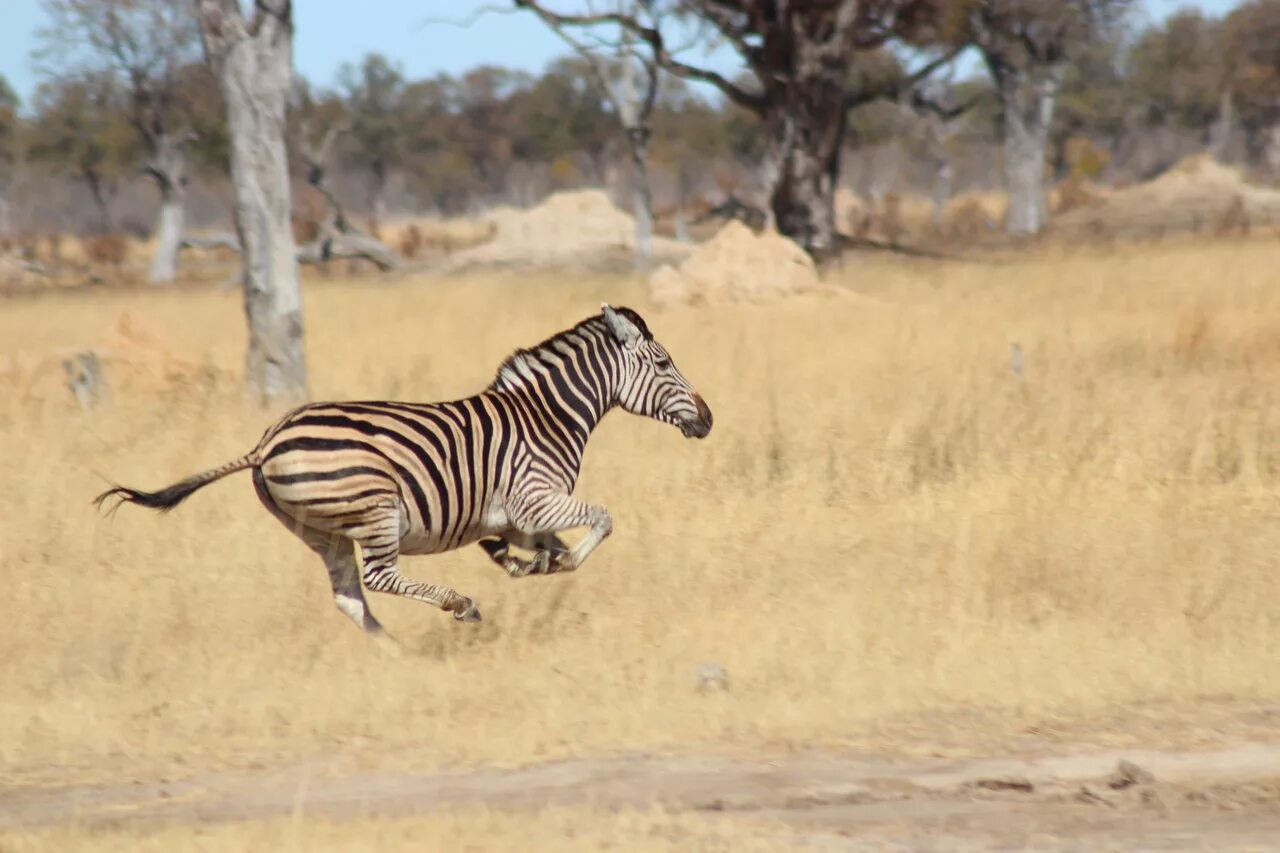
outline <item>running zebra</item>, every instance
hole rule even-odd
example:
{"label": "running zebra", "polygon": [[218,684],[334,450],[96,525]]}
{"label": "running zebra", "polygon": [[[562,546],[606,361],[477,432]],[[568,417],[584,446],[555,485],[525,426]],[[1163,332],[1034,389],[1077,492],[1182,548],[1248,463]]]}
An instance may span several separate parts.
{"label": "running zebra", "polygon": [[[411,581],[398,572],[398,556],[441,553],[476,541],[512,578],[576,570],[612,530],[610,512],[572,497],[587,440],[602,417],[615,406],[677,426],[686,437],[705,438],[712,428],[712,414],[635,311],[607,306],[592,317],[530,349],[519,349],[503,362],[489,387],[473,397],[445,403],[355,402],[309,404],[295,410],[267,431],[254,450],[238,459],[153,493],[117,486],[96,498],[97,506],[112,498],[168,512],[198,489],[233,472],[251,468],[257,495],[266,508],[325,560],[337,607],[367,632],[380,635],[382,628],[369,609],[361,587],[427,602],[468,623],[481,620],[476,603],[447,587]],[[591,528],[577,545],[568,549],[556,533],[581,526]],[[534,552],[529,560],[511,554],[511,546]]]}

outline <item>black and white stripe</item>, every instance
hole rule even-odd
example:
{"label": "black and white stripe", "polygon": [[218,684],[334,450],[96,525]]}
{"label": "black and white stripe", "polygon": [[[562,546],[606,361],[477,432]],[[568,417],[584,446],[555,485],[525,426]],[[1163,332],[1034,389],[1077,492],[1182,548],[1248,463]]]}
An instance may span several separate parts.
{"label": "black and white stripe", "polygon": [[[503,362],[492,385],[474,397],[443,403],[353,402],[311,404],[295,410],[268,431],[255,449],[240,459],[153,493],[117,486],[97,498],[99,504],[112,497],[164,511],[173,508],[195,490],[227,474],[250,467],[261,503],[325,560],[338,607],[368,632],[381,631],[364,598],[362,587],[426,601],[467,622],[481,618],[473,601],[446,587],[411,581],[397,571],[399,555],[439,553],[477,542],[513,577],[576,570],[613,527],[607,509],[572,498],[587,441],[596,425],[615,406],[680,427],[686,437],[705,438],[712,426],[711,413],[634,310],[604,306],[600,313],[530,349],[519,349]],[[591,529],[575,547],[567,548],[556,533],[584,525]],[[535,552],[530,560],[512,555],[511,545]]]}

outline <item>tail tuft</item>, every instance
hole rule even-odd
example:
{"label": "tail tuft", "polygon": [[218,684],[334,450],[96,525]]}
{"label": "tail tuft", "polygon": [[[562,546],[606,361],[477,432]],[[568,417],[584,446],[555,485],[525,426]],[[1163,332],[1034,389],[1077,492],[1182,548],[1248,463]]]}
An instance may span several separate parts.
{"label": "tail tuft", "polygon": [[257,450],[217,468],[193,476],[158,491],[148,492],[121,486],[116,486],[97,496],[92,503],[99,508],[114,498],[116,502],[107,508],[106,513],[111,516],[123,503],[129,502],[163,512],[172,510],[190,495],[202,487],[231,473],[258,465]]}
{"label": "tail tuft", "polygon": [[115,498],[115,503],[106,508],[106,514],[111,515],[124,503],[133,503],[162,512],[170,511],[208,481],[195,478],[191,478],[155,492],[148,492],[121,486],[117,486],[97,496],[92,503],[101,509],[109,501]]}

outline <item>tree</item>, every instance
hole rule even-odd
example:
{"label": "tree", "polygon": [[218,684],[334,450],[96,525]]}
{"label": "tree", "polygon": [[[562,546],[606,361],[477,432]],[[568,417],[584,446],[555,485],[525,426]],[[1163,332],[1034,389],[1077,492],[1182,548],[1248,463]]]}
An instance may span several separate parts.
{"label": "tree", "polygon": [[[909,13],[924,0],[792,0],[786,3],[738,0],[646,0],[627,12],[558,14],[561,25],[585,27],[621,27],[645,44],[659,66],[675,75],[713,85],[730,101],[757,116],[765,135],[765,155],[761,166],[776,227],[821,260],[838,252],[833,203],[848,109],[894,92],[851,89],[851,66],[857,53],[884,45],[897,34],[898,17]],[[681,51],[673,46],[667,21],[680,17],[691,19],[738,53],[751,75],[746,83],[735,81],[710,68],[696,66],[681,58]],[[913,85],[951,58],[947,55],[904,77],[903,85]],[[544,9],[543,4],[525,0],[518,5]]]}
{"label": "tree", "polygon": [[[516,7],[531,10],[585,61],[592,80],[608,102],[626,143],[634,175],[633,196],[633,213],[635,224],[635,257],[637,268],[646,269],[651,262],[654,215],[648,168],[652,128],[651,121],[659,87],[659,65],[651,44],[646,51],[641,49],[633,33],[621,26],[612,42],[590,43],[574,35],[571,20],[528,0],[514,0]],[[649,0],[621,0],[617,5],[620,12],[635,17],[648,11],[650,15],[659,14]],[[660,25],[660,20],[653,20],[653,25]]]}
{"label": "tree", "polygon": [[124,118],[127,108],[123,95],[112,76],[96,74],[44,82],[37,88],[33,103],[35,118],[28,125],[26,144],[29,156],[36,161],[46,162],[69,170],[83,181],[97,209],[97,231],[104,233],[116,230],[110,204],[118,192],[119,176],[134,165],[133,132]]}
{"label": "tree", "polygon": [[293,77],[292,47],[293,11],[290,0],[257,0],[251,17],[242,14],[238,0],[195,0],[205,55],[218,80],[227,108],[235,221],[242,253],[242,278],[249,335],[245,380],[248,389],[265,403],[305,398],[307,390],[303,342],[303,317],[295,244],[291,227],[291,192],[285,131],[287,101]]}
{"label": "tree", "polygon": [[404,126],[403,117],[405,81],[399,69],[379,54],[368,54],[357,68],[346,64],[340,69],[339,78],[347,110],[347,132],[345,137],[352,152],[366,164],[372,179],[370,210],[374,224],[382,222],[386,216],[385,195],[389,170],[401,163],[403,148]]}
{"label": "tree", "polygon": [[1140,35],[1129,50],[1127,60],[1127,82],[1133,97],[1141,106],[1144,123],[1150,126],[1170,126],[1198,131],[1207,130],[1218,114],[1221,94],[1228,81],[1221,23],[1191,9],[1185,9],[1169,17],[1162,26],[1153,27]]}
{"label": "tree", "polygon": [[19,125],[18,112],[20,104],[19,98],[4,77],[0,74],[0,237],[8,236],[12,229],[10,205],[7,195],[14,165],[18,155],[17,144]]}
{"label": "tree", "polygon": [[312,122],[305,118],[299,121],[297,149],[305,167],[307,183],[324,198],[326,211],[313,241],[299,248],[297,257],[300,263],[319,263],[336,258],[362,258],[370,261],[384,271],[399,268],[399,261],[395,253],[379,240],[362,233],[351,224],[338,197],[329,184],[327,177],[335,141],[351,127],[346,120],[334,118],[322,123],[323,129],[318,132],[312,130]]}
{"label": "tree", "polygon": [[[1227,79],[1219,123],[1229,132],[1228,109],[1243,130],[1249,153],[1256,157],[1262,155],[1272,163],[1276,162],[1280,140],[1280,3],[1275,0],[1252,0],[1242,4],[1229,14],[1222,23],[1223,38],[1219,50],[1226,59]],[[1228,140],[1219,140],[1219,147],[1227,148]]]}
{"label": "tree", "polygon": [[1049,222],[1045,177],[1048,145],[1056,101],[1071,61],[1117,22],[1132,4],[1129,0],[936,0],[935,19],[931,24],[938,36],[976,45],[982,56],[1000,99],[1004,178],[1008,197],[1007,232],[1016,235],[1032,235],[1041,232]]}
{"label": "tree", "polygon": [[195,129],[184,115],[183,69],[192,65],[198,48],[195,20],[188,9],[164,0],[43,0],[43,9],[52,24],[40,33],[42,46],[37,55],[83,76],[108,78],[121,88],[127,100],[126,116],[146,150],[143,170],[157,186],[161,202],[155,233],[156,246],[148,278],[155,283],[173,282],[185,216],[188,158],[185,148],[195,137]]}

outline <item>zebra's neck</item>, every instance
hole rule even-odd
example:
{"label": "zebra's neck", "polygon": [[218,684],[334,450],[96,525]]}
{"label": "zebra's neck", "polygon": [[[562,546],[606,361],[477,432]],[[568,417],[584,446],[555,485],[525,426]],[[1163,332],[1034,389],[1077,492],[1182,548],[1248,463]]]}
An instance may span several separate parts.
{"label": "zebra's neck", "polygon": [[621,359],[621,349],[601,319],[592,318],[547,340],[533,348],[517,350],[503,362],[489,390],[521,397],[529,403],[532,414],[540,415],[541,429],[553,431],[555,439],[573,450],[578,461],[592,431],[607,412],[617,404]]}

